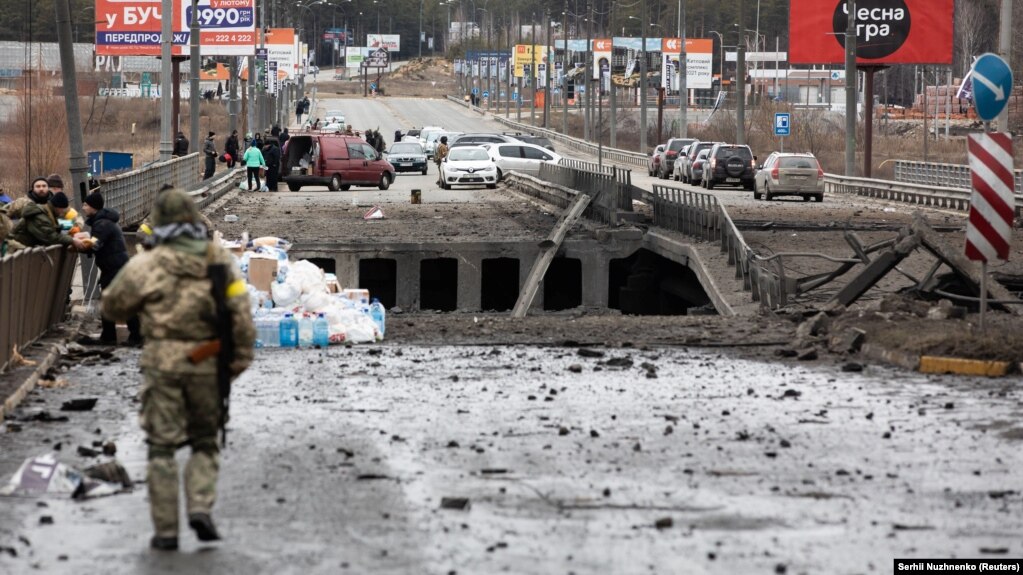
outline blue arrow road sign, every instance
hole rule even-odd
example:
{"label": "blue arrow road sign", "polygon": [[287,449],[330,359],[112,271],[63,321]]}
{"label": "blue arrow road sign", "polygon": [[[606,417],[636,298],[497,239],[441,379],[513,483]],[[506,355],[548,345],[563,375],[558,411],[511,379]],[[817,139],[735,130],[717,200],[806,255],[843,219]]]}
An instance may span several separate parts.
{"label": "blue arrow road sign", "polygon": [[791,131],[790,124],[790,113],[775,113],[774,130],[774,136],[789,136]]}
{"label": "blue arrow road sign", "polygon": [[488,91],[484,91],[482,94],[483,99],[484,98],[488,98],[489,97],[489,93]]}
{"label": "blue arrow road sign", "polygon": [[971,72],[973,81],[975,107],[978,115],[983,121],[992,121],[1002,112],[1007,104],[1013,85],[1013,78],[1011,70],[1003,58],[991,53],[987,53],[979,57],[974,64]]}
{"label": "blue arrow road sign", "polygon": [[479,93],[479,89],[475,87],[473,88],[472,89],[472,94],[474,95],[478,95]]}

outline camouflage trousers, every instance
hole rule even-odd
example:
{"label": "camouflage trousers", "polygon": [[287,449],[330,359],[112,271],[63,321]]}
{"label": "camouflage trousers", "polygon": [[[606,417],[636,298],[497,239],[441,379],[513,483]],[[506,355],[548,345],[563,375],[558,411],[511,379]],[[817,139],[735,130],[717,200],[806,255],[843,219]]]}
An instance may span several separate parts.
{"label": "camouflage trousers", "polygon": [[179,475],[174,453],[181,447],[190,444],[192,452],[185,468],[186,509],[188,513],[210,513],[215,500],[219,465],[219,447],[217,441],[220,408],[215,375],[176,374],[145,369],[140,420],[149,444],[148,465],[148,488],[152,518],[157,536],[177,537],[179,524]]}

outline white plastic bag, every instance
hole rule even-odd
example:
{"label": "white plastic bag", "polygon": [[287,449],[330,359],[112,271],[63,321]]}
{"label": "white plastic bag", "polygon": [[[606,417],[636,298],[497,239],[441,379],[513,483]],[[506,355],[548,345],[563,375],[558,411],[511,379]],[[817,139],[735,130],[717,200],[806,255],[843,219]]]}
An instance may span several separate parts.
{"label": "white plastic bag", "polygon": [[271,285],[272,297],[276,307],[290,307],[294,305],[298,302],[302,292],[300,283],[290,278],[283,282],[276,282]]}

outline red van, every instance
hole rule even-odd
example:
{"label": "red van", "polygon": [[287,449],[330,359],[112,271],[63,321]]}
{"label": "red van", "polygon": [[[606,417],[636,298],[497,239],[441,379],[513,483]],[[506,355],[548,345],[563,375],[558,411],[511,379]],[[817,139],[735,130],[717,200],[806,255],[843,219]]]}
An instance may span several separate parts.
{"label": "red van", "polygon": [[292,136],[286,144],[282,160],[282,178],[291,191],[298,191],[304,186],[325,185],[332,191],[347,191],[353,186],[375,186],[386,191],[395,178],[395,168],[385,160],[362,138],[337,134],[300,133]]}

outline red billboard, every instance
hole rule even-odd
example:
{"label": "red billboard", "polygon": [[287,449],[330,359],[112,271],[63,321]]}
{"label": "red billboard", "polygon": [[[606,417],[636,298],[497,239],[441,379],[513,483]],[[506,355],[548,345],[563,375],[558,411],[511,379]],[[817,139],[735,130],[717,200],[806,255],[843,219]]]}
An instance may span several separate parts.
{"label": "red billboard", "polygon": [[[953,52],[953,20],[954,0],[855,0],[857,34],[857,62],[862,65],[879,64],[951,64]],[[845,61],[844,45],[848,14],[845,0],[790,0],[790,42],[789,59],[791,64],[837,64]]]}

